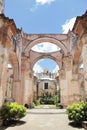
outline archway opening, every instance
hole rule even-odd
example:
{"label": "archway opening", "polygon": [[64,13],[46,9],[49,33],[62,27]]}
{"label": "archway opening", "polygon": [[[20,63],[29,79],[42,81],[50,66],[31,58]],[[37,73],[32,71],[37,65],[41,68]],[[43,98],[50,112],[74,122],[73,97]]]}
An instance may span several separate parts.
{"label": "archway opening", "polygon": [[48,58],[44,58],[46,59],[41,59],[36,62],[33,68],[33,69],[35,73],[39,73],[44,71],[44,69],[48,69],[49,71],[54,73],[54,72],[58,73],[59,67],[57,63],[53,60]]}
{"label": "archway opening", "polygon": [[32,50],[38,52],[44,53],[48,53],[55,52],[60,50],[62,49],[58,46],[52,43],[48,42],[43,42],[41,43],[40,43],[32,47]]}
{"label": "archway opening", "polygon": [[34,72],[36,78],[34,87],[34,101],[36,102],[37,99],[42,106],[42,104],[45,105],[54,105],[56,107],[60,101],[59,83],[58,76],[59,76],[58,73],[59,68],[58,64],[54,61],[50,59],[42,59],[37,62],[36,63],[33,68]]}

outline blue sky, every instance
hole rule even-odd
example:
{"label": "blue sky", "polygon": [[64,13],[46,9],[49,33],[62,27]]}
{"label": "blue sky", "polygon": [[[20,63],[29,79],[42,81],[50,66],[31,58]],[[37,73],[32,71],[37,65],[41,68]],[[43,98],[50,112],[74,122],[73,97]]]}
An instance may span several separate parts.
{"label": "blue sky", "polygon": [[[16,24],[17,28],[22,28],[25,33],[32,34],[39,34],[44,33],[50,34],[48,33],[57,34],[67,33],[68,30],[71,29],[71,31],[74,24],[75,20],[77,16],[82,16],[80,15],[84,14],[87,9],[87,0],[5,0],[5,15],[9,17],[10,18],[14,19],[14,20]],[[36,64],[40,67],[40,62]],[[56,66],[53,62],[55,70]],[[47,63],[47,66],[49,66],[51,65]],[[53,70],[53,67],[49,68]],[[42,49],[43,51],[43,46]],[[37,47],[38,49],[38,46]],[[41,51],[41,48],[40,49]]]}

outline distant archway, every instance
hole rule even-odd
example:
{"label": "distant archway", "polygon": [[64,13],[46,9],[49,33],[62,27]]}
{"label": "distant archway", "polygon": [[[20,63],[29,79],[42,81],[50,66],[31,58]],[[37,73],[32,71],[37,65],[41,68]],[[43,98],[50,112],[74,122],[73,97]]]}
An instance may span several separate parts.
{"label": "distant archway", "polygon": [[48,37],[44,35],[43,36],[39,38],[39,37],[30,41],[25,45],[24,49],[24,53],[29,53],[30,49],[34,46],[40,43],[44,42],[48,42],[56,45],[60,47],[64,53],[66,55],[67,55],[68,49],[63,41],[56,39],[54,35],[54,37],[49,37],[48,35]]}
{"label": "distant archway", "polygon": [[[50,58],[44,58],[37,61],[37,62],[35,62],[34,66],[33,66],[33,70],[35,70],[36,73],[37,69],[39,69],[39,68],[36,68],[37,66],[40,67],[40,69],[41,69],[40,71],[38,70],[40,72],[41,70],[48,69],[50,72],[53,72],[56,71],[57,69],[58,68],[59,71],[59,65],[57,64],[58,63],[53,60],[53,59]],[[54,70],[56,68],[56,70]],[[34,68],[35,67],[35,68]],[[57,71],[58,72],[58,71]]]}

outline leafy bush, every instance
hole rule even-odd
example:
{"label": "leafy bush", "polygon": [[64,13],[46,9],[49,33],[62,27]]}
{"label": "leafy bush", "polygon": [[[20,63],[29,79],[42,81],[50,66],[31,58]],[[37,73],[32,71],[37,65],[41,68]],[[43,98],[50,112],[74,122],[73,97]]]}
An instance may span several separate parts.
{"label": "leafy bush", "polygon": [[42,104],[54,104],[54,102],[53,97],[45,96],[43,98],[42,97],[40,101],[41,103]]}
{"label": "leafy bush", "polygon": [[38,106],[39,104],[40,106],[40,100],[35,100],[33,101],[34,105]]}
{"label": "leafy bush", "polygon": [[1,107],[0,111],[3,119],[3,121],[4,125],[8,125],[9,123],[20,119],[26,115],[26,108],[23,106],[16,103],[10,103],[12,104],[6,103]]}
{"label": "leafy bush", "polygon": [[53,101],[56,106],[58,106],[58,101],[59,103],[58,99],[58,95],[54,95],[53,97]]}
{"label": "leafy bush", "polygon": [[87,121],[87,102],[81,102],[79,103],[73,104],[67,107],[68,116],[69,120],[75,121],[74,122],[79,124],[80,123],[83,121]]}
{"label": "leafy bush", "polygon": [[57,106],[58,102],[58,95],[52,95],[54,96],[47,94],[45,96],[41,97],[40,102],[42,104],[53,104]]}

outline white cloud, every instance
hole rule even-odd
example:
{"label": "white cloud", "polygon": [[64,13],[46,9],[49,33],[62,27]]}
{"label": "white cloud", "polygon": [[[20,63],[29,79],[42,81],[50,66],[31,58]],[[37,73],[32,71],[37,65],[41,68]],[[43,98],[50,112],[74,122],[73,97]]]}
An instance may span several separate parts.
{"label": "white cloud", "polygon": [[56,0],[36,0],[36,4],[42,5],[46,4],[50,4]]}
{"label": "white cloud", "polygon": [[58,73],[59,67],[57,64],[53,71],[53,73]]}
{"label": "white cloud", "polygon": [[72,30],[74,24],[76,19],[76,17],[72,18],[66,21],[62,26],[63,34],[69,33],[67,32],[70,30]]}
{"label": "white cloud", "polygon": [[32,12],[34,12],[38,7],[38,6],[42,5],[41,6],[46,4],[50,4],[49,5],[53,2],[55,2],[55,0],[35,0],[35,5],[29,10]]}
{"label": "white cloud", "polygon": [[51,43],[47,42],[44,42],[39,44],[37,45],[36,45],[31,49],[37,52],[44,52],[44,53],[57,51],[61,49],[57,46]]}
{"label": "white cloud", "polygon": [[[44,68],[41,67],[40,63],[44,60],[46,59],[42,59],[37,62],[36,63],[33,68],[34,74],[35,76],[37,72],[38,73],[44,72]],[[57,65],[55,65],[55,67],[52,71],[52,73],[56,73],[57,77],[59,75],[58,70],[59,70],[59,66]],[[48,69],[49,71],[49,68]]]}
{"label": "white cloud", "polygon": [[12,65],[10,64],[8,64],[8,68],[12,68]]}
{"label": "white cloud", "polygon": [[84,68],[83,63],[80,65],[80,68]]}
{"label": "white cloud", "polygon": [[34,73],[39,73],[43,72],[43,68],[40,66],[38,62],[34,65],[33,71],[34,69]]}

